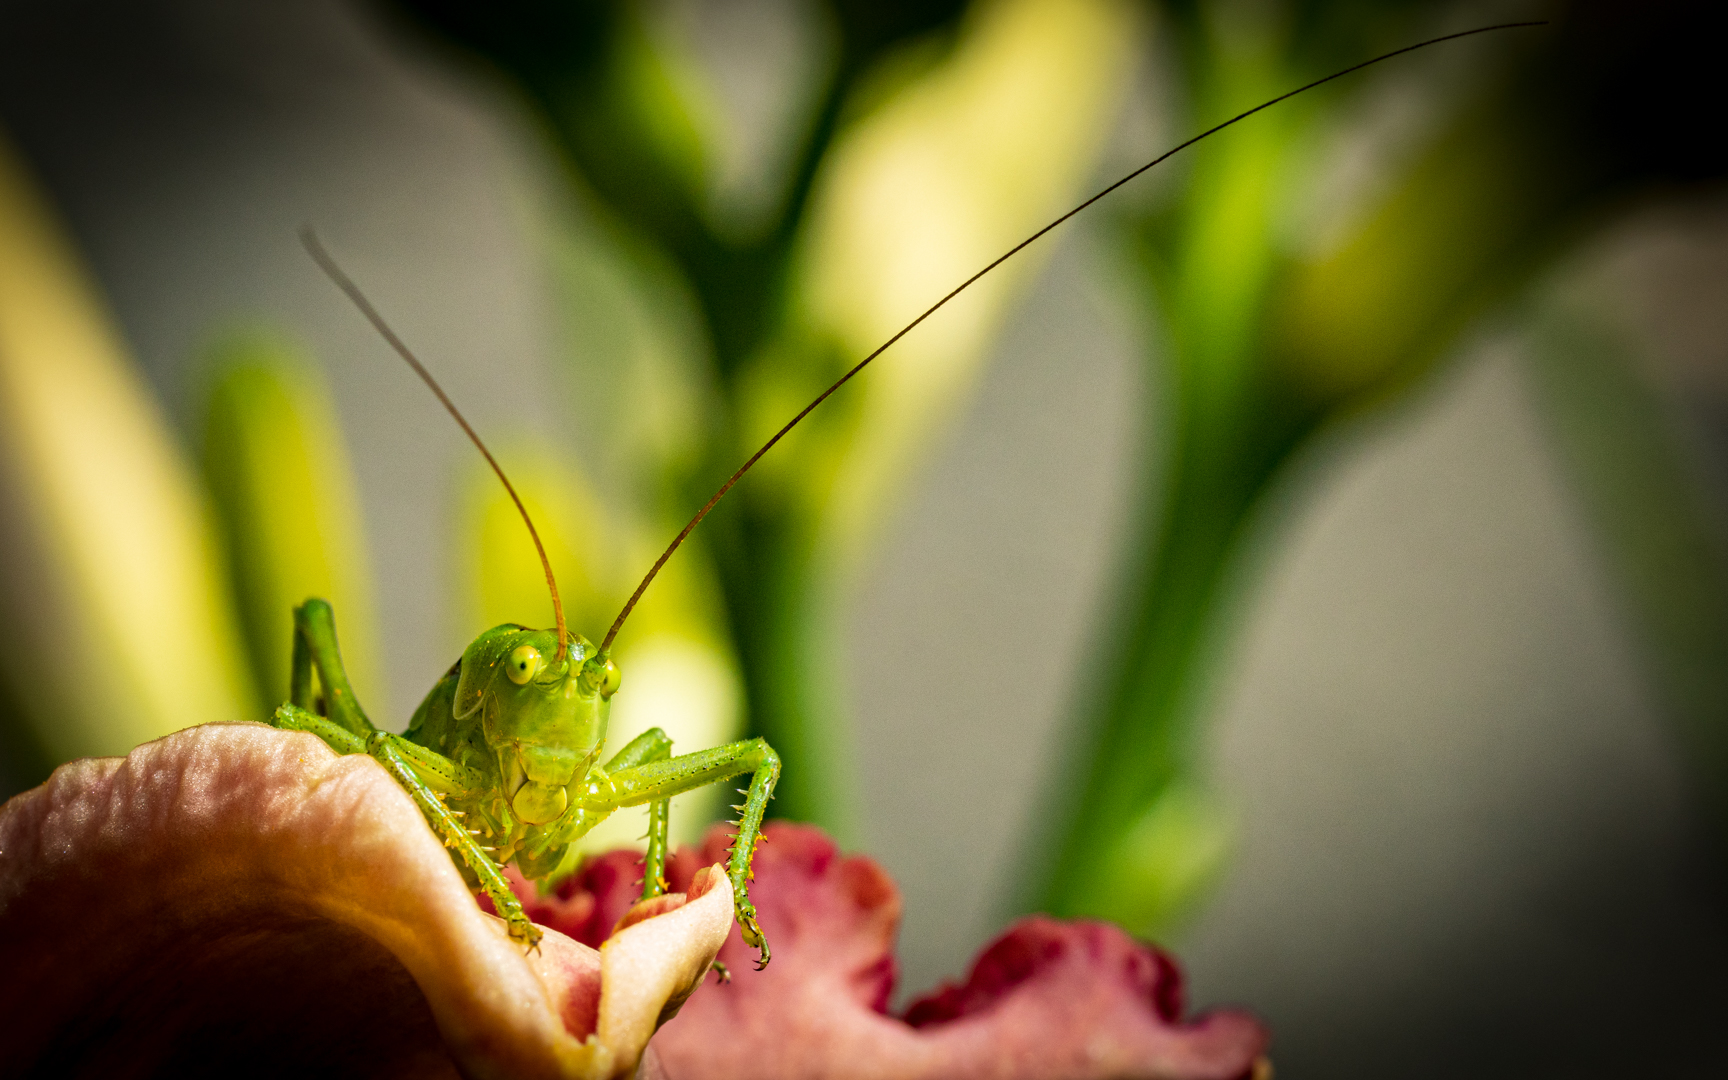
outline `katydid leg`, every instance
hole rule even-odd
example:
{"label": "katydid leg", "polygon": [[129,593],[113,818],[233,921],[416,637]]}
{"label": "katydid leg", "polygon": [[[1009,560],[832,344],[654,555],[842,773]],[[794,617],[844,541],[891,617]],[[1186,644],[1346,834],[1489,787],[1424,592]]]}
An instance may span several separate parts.
{"label": "katydid leg", "polygon": [[728,860],[727,873],[734,891],[737,916],[746,943],[760,950],[759,969],[768,963],[770,951],[757,923],[755,909],[748,895],[752,856],[760,839],[761,822],[781,768],[780,758],[765,740],[758,738],[611,772],[605,802],[616,808],[663,801],[678,794],[748,773],[753,775],[744,803],[733,807],[740,812],[733,844]]}
{"label": "katydid leg", "polygon": [[667,893],[669,887],[665,879],[664,871],[668,848],[669,820],[669,800],[662,799],[649,805],[649,822],[644,860],[644,877],[641,896],[644,900]]}
{"label": "katydid leg", "polygon": [[496,864],[443,801],[443,793],[463,793],[476,786],[471,770],[389,732],[376,731],[364,739],[330,720],[291,703],[278,708],[271,721],[275,727],[306,732],[317,736],[339,754],[366,754],[376,760],[411,797],[448,848],[456,848],[509,927],[510,937],[533,947],[541,935],[527,917]]}
{"label": "katydid leg", "polygon": [[[469,795],[484,788],[485,778],[474,770],[466,768],[444,756],[391,733],[375,732],[372,735],[382,735],[423,783],[440,794]],[[273,727],[307,732],[318,736],[338,754],[367,754],[369,736],[356,735],[327,718],[290,703],[279,707],[270,721]]]}
{"label": "katydid leg", "polygon": [[339,755],[366,754],[366,739],[303,707],[291,703],[280,706],[273,715],[270,722],[275,728],[306,732],[317,736]]}
{"label": "katydid leg", "polygon": [[653,761],[669,760],[671,756],[672,741],[660,727],[652,727],[639,734],[605,763],[604,767],[609,773],[631,768]]}
{"label": "katydid leg", "polygon": [[[641,899],[646,899],[663,894],[668,890],[664,870],[668,849],[669,817],[669,799],[661,799],[650,804]],[[635,738],[606,763],[607,773],[613,773],[653,762],[671,760],[672,741],[658,726],[647,730]]]}
{"label": "katydid leg", "polygon": [[436,751],[410,741],[403,736],[390,733],[380,733],[385,735],[388,742],[423,782],[436,791],[448,795],[476,795],[486,788],[486,778],[478,771],[464,766]]}
{"label": "katydid leg", "polygon": [[376,730],[357,701],[340,658],[332,609],[326,601],[313,597],[294,610],[295,630],[290,681],[291,703],[303,709],[315,710],[311,678],[315,671],[324,698],[324,714],[337,724],[359,736],[366,737]]}
{"label": "katydid leg", "polygon": [[543,934],[529,919],[499,868],[437,794],[423,782],[392,740],[400,738],[385,732],[376,732],[366,740],[367,750],[413,798],[424,814],[442,836],[445,846],[456,849],[473,872],[500,915],[508,925],[510,937],[534,949]]}

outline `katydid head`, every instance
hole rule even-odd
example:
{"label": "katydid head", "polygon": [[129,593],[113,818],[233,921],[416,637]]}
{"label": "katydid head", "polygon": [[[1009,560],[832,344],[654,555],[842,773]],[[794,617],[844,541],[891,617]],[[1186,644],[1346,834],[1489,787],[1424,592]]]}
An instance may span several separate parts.
{"label": "katydid head", "polygon": [[518,818],[527,824],[543,824],[561,816],[597,758],[605,741],[610,699],[621,680],[616,666],[579,635],[560,648],[557,632],[504,624],[481,634],[463,653],[452,711],[458,720],[478,714],[485,744],[496,756],[503,794]]}

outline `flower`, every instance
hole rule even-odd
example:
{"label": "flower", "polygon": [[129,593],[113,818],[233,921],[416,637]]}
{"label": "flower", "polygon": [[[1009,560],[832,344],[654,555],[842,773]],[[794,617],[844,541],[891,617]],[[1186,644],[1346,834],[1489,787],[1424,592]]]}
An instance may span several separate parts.
{"label": "flower", "polygon": [[[720,866],[731,837],[717,826],[700,849],[681,849],[667,865],[673,894],[635,904],[641,864],[634,851],[599,856],[547,898],[516,878],[531,914],[548,927],[537,952],[525,953],[477,903],[411,799],[367,756],[336,756],[318,739],[254,724],[216,724],[185,730],[116,758],[82,759],[0,808],[0,1015],[7,1016],[9,1067],[17,1071],[185,1075],[247,1067],[285,1075],[657,1078],[664,1080],[919,1078],[1238,1080],[1264,1075],[1266,1032],[1251,1016],[1227,1009],[1184,1020],[1180,971],[1166,955],[1105,924],[1027,918],[986,948],[963,983],[946,985],[892,1016],[899,891],[870,859],[844,856],[814,827],[772,823],[757,857],[753,893],[776,959],[761,973],[732,925],[733,892]],[[731,967],[730,983],[701,986],[717,955]]]}
{"label": "flower", "polygon": [[[707,987],[655,1036],[654,1044],[667,1080],[915,1078],[1033,1080],[1141,1077],[1162,1080],[1231,1080],[1268,1075],[1266,1029],[1240,1010],[1216,1010],[1185,1020],[1182,975],[1170,956],[1105,923],[1024,918],[983,950],[963,983],[949,984],[913,1002],[899,1018],[888,1013],[897,973],[892,947],[900,912],[899,891],[881,868],[867,857],[841,857],[834,842],[812,827],[772,822],[756,857],[752,895],[775,954],[771,966],[757,973],[738,933],[731,932],[720,956],[733,973],[729,984]],[[640,860],[633,852],[615,852],[591,861],[556,893],[540,899],[525,882],[518,889],[532,918],[596,945],[614,912],[623,910],[641,877]],[[724,857],[731,835],[716,826],[699,851],[684,848],[669,862],[667,877],[675,889],[684,885],[703,867]]]}
{"label": "flower", "polygon": [[0,1015],[6,1015],[8,1071],[179,1075],[256,1067],[289,1075],[442,1075],[605,1078],[631,1074],[655,1028],[699,985],[732,923],[732,888],[716,867],[682,875],[683,893],[631,912],[598,951],[552,931],[527,956],[475,903],[448,855],[405,792],[366,756],[338,757],[314,737],[253,724],[219,724],[187,729],[114,758],[77,760],[0,809]]}

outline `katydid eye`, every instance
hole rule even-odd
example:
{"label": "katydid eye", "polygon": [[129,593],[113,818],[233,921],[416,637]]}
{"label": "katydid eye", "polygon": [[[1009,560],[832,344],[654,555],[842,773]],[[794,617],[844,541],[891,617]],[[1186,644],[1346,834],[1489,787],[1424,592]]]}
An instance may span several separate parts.
{"label": "katydid eye", "polygon": [[621,672],[614,662],[609,658],[604,661],[603,678],[599,690],[602,698],[610,698],[619,688],[621,684]]}
{"label": "katydid eye", "polygon": [[511,681],[519,685],[527,683],[541,668],[543,661],[541,652],[532,645],[521,645],[512,652],[507,661],[507,671]]}

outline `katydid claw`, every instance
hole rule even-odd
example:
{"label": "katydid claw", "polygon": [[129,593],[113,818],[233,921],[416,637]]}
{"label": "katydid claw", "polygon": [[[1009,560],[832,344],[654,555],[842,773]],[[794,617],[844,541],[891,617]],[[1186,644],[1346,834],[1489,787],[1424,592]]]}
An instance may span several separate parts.
{"label": "katydid claw", "polygon": [[509,938],[523,944],[526,952],[534,952],[539,950],[543,932],[523,915],[507,920]]}
{"label": "katydid claw", "polygon": [[766,938],[756,921],[754,910],[742,910],[737,913],[741,934],[746,945],[759,949],[760,955],[755,966],[758,971],[765,969],[770,960],[771,952]]}

